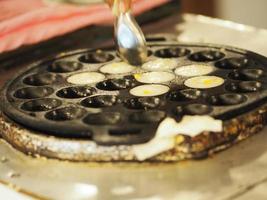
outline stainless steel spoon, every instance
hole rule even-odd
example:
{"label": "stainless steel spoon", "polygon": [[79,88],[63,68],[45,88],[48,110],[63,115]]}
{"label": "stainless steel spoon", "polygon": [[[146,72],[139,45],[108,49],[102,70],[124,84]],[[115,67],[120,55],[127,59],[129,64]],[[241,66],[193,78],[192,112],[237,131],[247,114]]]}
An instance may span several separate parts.
{"label": "stainless steel spoon", "polygon": [[115,37],[115,42],[117,46],[117,48],[121,58],[125,61],[133,65],[140,65],[146,61],[147,57],[147,48],[145,39],[144,34],[129,10],[129,11],[125,12],[121,12],[116,18],[114,27]]}

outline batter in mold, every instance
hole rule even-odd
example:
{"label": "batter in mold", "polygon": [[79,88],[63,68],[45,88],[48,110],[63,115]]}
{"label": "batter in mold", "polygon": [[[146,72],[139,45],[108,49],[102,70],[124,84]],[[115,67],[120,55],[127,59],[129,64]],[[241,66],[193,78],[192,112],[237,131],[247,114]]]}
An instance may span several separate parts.
{"label": "batter in mold", "polygon": [[142,65],[142,68],[149,71],[168,71],[177,67],[178,63],[177,60],[168,58],[158,58],[147,62]]}
{"label": "batter in mold", "polygon": [[224,79],[220,77],[216,76],[198,76],[196,77],[190,78],[185,81],[184,83],[187,87],[201,89],[205,89],[217,87],[223,84],[224,83]]}
{"label": "batter in mold", "polygon": [[81,72],[83,73],[74,74],[67,78],[67,82],[74,84],[81,85],[86,84],[90,84],[99,82],[104,80],[105,79],[105,75],[102,74],[97,72]]}
{"label": "batter in mold", "polygon": [[107,64],[100,68],[100,70],[102,73],[113,74],[120,74],[129,73],[135,70],[137,68],[125,62],[114,62],[116,63],[111,63]]}
{"label": "batter in mold", "polygon": [[150,72],[139,74],[135,74],[134,76],[136,80],[142,83],[160,83],[169,82],[175,79],[175,75],[173,73],[167,72],[160,72],[154,71],[156,72]]}
{"label": "batter in mold", "polygon": [[180,76],[187,77],[199,76],[206,75],[214,71],[214,68],[212,66],[206,65],[195,64],[193,65],[188,65],[179,67],[176,69],[175,70],[175,74]]}
{"label": "batter in mold", "polygon": [[130,90],[130,94],[134,95],[135,96],[143,97],[150,96],[156,96],[164,94],[168,92],[169,91],[169,87],[164,85],[154,84],[148,84],[144,85],[138,86]]}

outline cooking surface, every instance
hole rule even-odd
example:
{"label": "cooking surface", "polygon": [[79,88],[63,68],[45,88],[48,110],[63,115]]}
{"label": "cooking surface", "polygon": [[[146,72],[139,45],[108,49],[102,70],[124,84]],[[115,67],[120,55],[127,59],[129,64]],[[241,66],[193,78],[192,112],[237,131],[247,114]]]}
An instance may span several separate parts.
{"label": "cooking surface", "polygon": [[[21,187],[25,190],[46,198],[63,199],[91,199],[132,199],[136,198],[151,199],[252,199],[266,199],[267,194],[262,192],[267,185],[267,135],[266,130],[261,133],[235,146],[208,159],[200,161],[189,161],[176,164],[159,165],[139,164],[118,164],[114,165],[108,164],[96,165],[98,164],[74,163],[62,162],[54,160],[35,159],[26,156],[9,147],[5,142],[1,141],[0,150],[1,154],[0,175],[2,181],[9,182]],[[267,32],[263,30],[256,30],[242,26],[242,29],[225,22],[203,17],[199,17],[191,15],[185,15],[184,22],[181,26],[177,27],[181,33],[179,39],[183,41],[190,39],[195,42],[203,42],[224,43],[229,45],[241,47],[261,53],[267,57],[267,49],[263,45],[266,41]],[[235,38],[235,34],[241,32],[243,40]],[[207,29],[211,29],[214,31],[207,34]],[[243,43],[247,36],[248,39],[246,44]]]}
{"label": "cooking surface", "polygon": [[[252,109],[261,105],[267,97],[266,87],[267,59],[253,53],[229,47],[211,45],[207,46],[194,44],[190,45],[168,42],[155,42],[149,44],[150,55],[147,62],[141,67],[134,67],[121,62],[114,51],[105,50],[101,51],[84,51],[71,53],[48,61],[44,60],[30,68],[10,82],[3,96],[3,112],[15,121],[23,125],[47,134],[68,138],[77,138],[94,141],[98,144],[105,145],[119,145],[144,143],[152,139],[161,120],[166,117],[171,117],[179,120],[185,115],[210,115],[218,119],[229,120],[243,113],[247,113]],[[180,75],[181,68],[190,66],[199,70],[199,66],[211,68],[202,75],[197,77]],[[161,94],[152,92],[157,85],[156,92],[160,91],[159,87],[165,89]],[[169,63],[174,63],[172,68],[166,69]],[[88,76],[83,79],[87,82],[81,82],[83,76]]]}

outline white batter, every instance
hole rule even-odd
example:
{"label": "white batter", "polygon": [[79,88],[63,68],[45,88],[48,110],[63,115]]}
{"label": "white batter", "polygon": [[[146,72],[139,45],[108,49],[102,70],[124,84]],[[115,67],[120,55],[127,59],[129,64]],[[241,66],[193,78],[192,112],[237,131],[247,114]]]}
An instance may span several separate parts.
{"label": "white batter", "polygon": [[176,76],[172,73],[166,72],[146,72],[148,73],[139,74],[135,74],[134,76],[136,80],[142,83],[161,83],[168,82],[172,81],[175,77]]}
{"label": "white batter", "polygon": [[187,79],[184,83],[187,87],[201,89],[205,89],[217,87],[223,84],[224,83],[224,79],[220,77],[214,76],[197,76],[199,77],[195,77]]}
{"label": "white batter", "polygon": [[206,65],[200,65],[196,64],[194,65],[189,65],[180,67],[175,70],[175,74],[179,75],[180,76],[188,77],[199,76],[205,75],[211,73],[213,71],[213,67]]}
{"label": "white batter", "polygon": [[154,84],[148,84],[144,85],[138,86],[130,90],[130,94],[134,95],[135,96],[143,97],[150,96],[156,96],[164,94],[168,92],[169,91],[169,87],[164,85]]}
{"label": "white batter", "polygon": [[137,68],[127,63],[123,62],[117,62],[115,63],[111,63],[107,64],[100,68],[100,70],[102,73],[113,74],[120,74],[129,73],[135,70]]}
{"label": "white batter", "polygon": [[177,141],[175,140],[176,136],[180,134],[187,135],[191,137],[194,137],[205,131],[216,132],[221,132],[223,129],[223,124],[221,120],[216,120],[209,116],[199,116],[184,116],[182,120],[178,123],[172,118],[166,118],[162,121],[158,127],[155,137],[147,143],[133,146],[133,150],[138,160],[142,161],[152,157],[156,155],[171,149],[174,148]]}
{"label": "white batter", "polygon": [[143,64],[142,68],[149,71],[166,71],[176,68],[178,64],[177,60],[168,58],[157,58],[159,59],[152,60],[147,62]]}
{"label": "white batter", "polygon": [[86,84],[90,84],[99,82],[104,80],[105,79],[105,75],[102,74],[97,72],[85,72],[81,73],[75,74],[67,78],[67,82],[74,84],[81,85]]}

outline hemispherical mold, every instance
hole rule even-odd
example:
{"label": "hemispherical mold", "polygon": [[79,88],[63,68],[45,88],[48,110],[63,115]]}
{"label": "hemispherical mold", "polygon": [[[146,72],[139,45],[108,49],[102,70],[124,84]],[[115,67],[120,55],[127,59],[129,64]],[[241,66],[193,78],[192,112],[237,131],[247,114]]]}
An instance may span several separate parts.
{"label": "hemispherical mold", "polygon": [[248,68],[249,69],[234,70],[234,71],[229,73],[229,77],[232,79],[237,80],[242,80],[247,81],[252,80],[256,80],[262,77],[263,77],[264,73],[264,71],[260,69]]}
{"label": "hemispherical mold", "polygon": [[130,109],[145,109],[145,110],[149,109],[153,109],[157,108],[161,105],[161,101],[160,98],[154,97],[143,97],[141,98],[131,98],[126,100],[125,102],[125,106]]}
{"label": "hemispherical mold", "polygon": [[99,96],[95,96],[84,99],[81,103],[83,106],[88,107],[95,108],[110,107],[120,102],[120,101],[117,96],[113,95],[97,95]]}
{"label": "hemispherical mold", "polygon": [[172,101],[185,101],[194,100],[198,99],[203,96],[203,92],[199,90],[195,89],[183,89],[185,90],[171,91],[167,96],[167,98]]}
{"label": "hemispherical mold", "polygon": [[158,50],[155,52],[155,56],[162,58],[176,58],[185,56],[189,54],[190,52],[191,51],[185,48],[165,48],[163,49]]}
{"label": "hemispherical mold", "polygon": [[243,93],[244,91],[244,93],[249,92],[256,92],[261,90],[262,88],[262,83],[258,81],[244,81],[240,82],[233,82],[227,85],[226,88],[228,91],[235,92],[239,92]]}
{"label": "hemispherical mold", "polygon": [[249,59],[245,57],[233,57],[231,58],[227,58],[222,60],[215,63],[215,66],[222,69],[237,69],[247,66],[249,62]]}
{"label": "hemispherical mold", "polygon": [[96,93],[96,89],[88,86],[78,86],[76,87],[72,87],[64,88],[58,91],[57,94],[59,97],[64,98],[78,98],[87,97],[92,95]]}
{"label": "hemispherical mold", "polygon": [[157,123],[161,121],[166,115],[166,113],[162,111],[151,110],[149,111],[136,112],[132,114],[131,114],[129,118],[132,122],[137,123]]}
{"label": "hemispherical mold", "polygon": [[87,124],[92,125],[113,125],[119,123],[121,119],[121,114],[117,112],[102,112],[100,113],[88,114],[84,119],[83,121]]}
{"label": "hemispherical mold", "polygon": [[50,120],[57,121],[66,121],[78,119],[84,116],[86,112],[87,111],[83,109],[75,106],[66,106],[68,107],[59,108],[55,110],[51,111],[47,113],[46,113],[45,117]]}
{"label": "hemispherical mold", "polygon": [[26,78],[22,81],[26,84],[34,86],[41,86],[50,85],[54,83],[58,80],[59,80],[60,77],[57,75],[49,73],[42,73],[40,74],[34,74],[26,77]]}
{"label": "hemispherical mold", "polygon": [[261,90],[262,88],[262,83],[257,81],[243,81],[245,82],[240,82],[239,85],[239,89],[240,87],[241,91],[246,92],[256,92]]}
{"label": "hemispherical mold", "polygon": [[16,98],[25,99],[33,99],[46,97],[52,94],[55,91],[52,88],[48,87],[24,87],[26,88],[22,88],[15,91],[14,95]]}
{"label": "hemispherical mold", "polygon": [[225,54],[219,51],[215,50],[204,50],[206,51],[202,51],[191,54],[189,57],[190,60],[198,62],[207,62],[214,61],[222,59],[225,55]]}
{"label": "hemispherical mold", "polygon": [[244,95],[240,94],[232,93],[231,93],[220,94],[222,95],[213,96],[209,97],[208,102],[213,105],[220,106],[224,106],[237,105],[242,103],[246,101],[247,99]]}
{"label": "hemispherical mold", "polygon": [[125,77],[124,78],[112,79],[110,79],[97,83],[96,87],[102,90],[112,91],[116,90],[120,90],[129,88],[133,87],[137,85],[137,83],[134,79]]}
{"label": "hemispherical mold", "polygon": [[51,110],[56,108],[60,106],[63,103],[60,100],[51,98],[46,98],[44,99],[39,99],[28,101],[22,104],[21,109],[32,112],[39,112]]}
{"label": "hemispherical mold", "polygon": [[95,52],[90,52],[80,57],[79,60],[80,61],[84,63],[88,63],[95,64],[108,62],[114,59],[114,56],[110,54],[100,50]]}
{"label": "hemispherical mold", "polygon": [[83,66],[81,63],[73,61],[69,61],[59,60],[60,61],[56,61],[52,63],[52,64],[48,69],[49,71],[57,73],[65,73],[72,72],[80,70]]}

